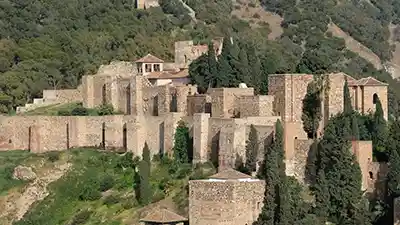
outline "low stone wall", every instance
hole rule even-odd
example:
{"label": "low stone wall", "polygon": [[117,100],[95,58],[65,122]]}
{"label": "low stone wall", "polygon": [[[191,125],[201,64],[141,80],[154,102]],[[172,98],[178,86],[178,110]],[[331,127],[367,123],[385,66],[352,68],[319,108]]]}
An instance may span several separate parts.
{"label": "low stone wall", "polygon": [[77,89],[64,89],[62,90],[43,90],[43,96],[44,102],[49,101],[60,103],[78,102],[82,102],[83,100],[82,93]]}

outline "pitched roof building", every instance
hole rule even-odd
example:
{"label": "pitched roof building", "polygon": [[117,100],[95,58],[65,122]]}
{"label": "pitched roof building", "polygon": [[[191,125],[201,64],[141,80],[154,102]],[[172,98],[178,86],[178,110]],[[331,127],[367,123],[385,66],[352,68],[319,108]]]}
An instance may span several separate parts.
{"label": "pitched roof building", "polygon": [[166,209],[156,209],[156,210],[140,220],[144,225],[183,225],[188,219],[177,214]]}

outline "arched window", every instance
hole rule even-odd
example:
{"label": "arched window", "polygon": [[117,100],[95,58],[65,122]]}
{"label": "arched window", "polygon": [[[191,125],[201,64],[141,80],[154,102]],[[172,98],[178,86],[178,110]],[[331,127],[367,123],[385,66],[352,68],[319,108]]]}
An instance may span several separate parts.
{"label": "arched window", "polygon": [[376,104],[378,100],[379,99],[377,94],[375,93],[374,92],[373,99],[373,104]]}
{"label": "arched window", "polygon": [[370,179],[373,179],[373,174],[370,170],[369,175]]}

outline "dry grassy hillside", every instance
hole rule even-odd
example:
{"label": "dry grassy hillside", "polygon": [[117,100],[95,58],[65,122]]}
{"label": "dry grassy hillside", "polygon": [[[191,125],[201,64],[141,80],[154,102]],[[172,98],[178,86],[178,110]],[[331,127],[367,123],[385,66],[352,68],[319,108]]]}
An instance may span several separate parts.
{"label": "dry grassy hillside", "polygon": [[234,10],[232,11],[232,15],[242,19],[248,21],[252,27],[257,27],[261,24],[268,23],[271,32],[269,33],[268,38],[270,40],[274,40],[280,37],[283,32],[281,25],[283,18],[276,14],[267,11],[263,9],[258,0],[235,0],[234,3]]}
{"label": "dry grassy hillside", "polygon": [[[59,225],[85,224],[90,225],[139,225],[139,219],[162,207],[187,217],[187,187],[189,177],[198,178],[215,173],[214,169],[207,164],[194,169],[188,164],[173,164],[173,161],[166,159],[160,161],[159,158],[152,161],[150,181],[152,193],[151,204],[145,205],[140,204],[135,196],[137,192],[138,185],[135,171],[139,158],[132,159],[132,154],[120,154],[90,149],[75,149],[70,151],[58,152],[52,152],[38,155],[32,154],[27,151],[18,151],[0,152],[0,225],[7,225]],[[14,174],[18,174],[24,179],[18,179]]]}

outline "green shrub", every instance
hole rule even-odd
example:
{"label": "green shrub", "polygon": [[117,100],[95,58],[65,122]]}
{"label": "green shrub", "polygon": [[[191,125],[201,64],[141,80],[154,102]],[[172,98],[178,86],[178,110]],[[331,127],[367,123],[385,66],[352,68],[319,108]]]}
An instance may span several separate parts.
{"label": "green shrub", "polygon": [[109,115],[113,115],[114,113],[114,109],[112,105],[110,104],[104,104],[102,105],[97,108],[96,109],[98,115],[100,116]]}
{"label": "green shrub", "polygon": [[92,201],[97,200],[101,198],[101,194],[99,190],[90,185],[85,185],[81,191],[79,196],[79,200],[84,201]]}
{"label": "green shrub", "polygon": [[109,206],[119,203],[120,199],[119,197],[112,195],[110,195],[104,198],[106,199],[103,200],[103,204]]}
{"label": "green shrub", "polygon": [[79,105],[71,111],[71,115],[74,116],[85,116],[89,115],[88,109],[87,109],[84,107],[80,105]]}
{"label": "green shrub", "polygon": [[110,189],[114,186],[115,182],[114,178],[113,177],[109,175],[105,175],[101,180],[100,182],[100,186],[99,190],[102,192],[106,191]]}
{"label": "green shrub", "polygon": [[124,201],[122,203],[122,207],[126,210],[130,209],[138,205],[138,204],[135,198],[131,197],[133,198],[128,199],[124,199]]}
{"label": "green shrub", "polygon": [[85,224],[89,219],[92,213],[92,211],[87,210],[83,210],[81,211],[77,214],[74,216],[73,221],[69,224],[72,225],[76,225]]}
{"label": "green shrub", "polygon": [[59,160],[60,158],[60,152],[56,152],[55,151],[47,153],[47,160],[51,162],[55,162]]}
{"label": "green shrub", "polygon": [[62,109],[58,111],[57,114],[59,116],[70,116],[71,115],[71,111],[66,109]]}

